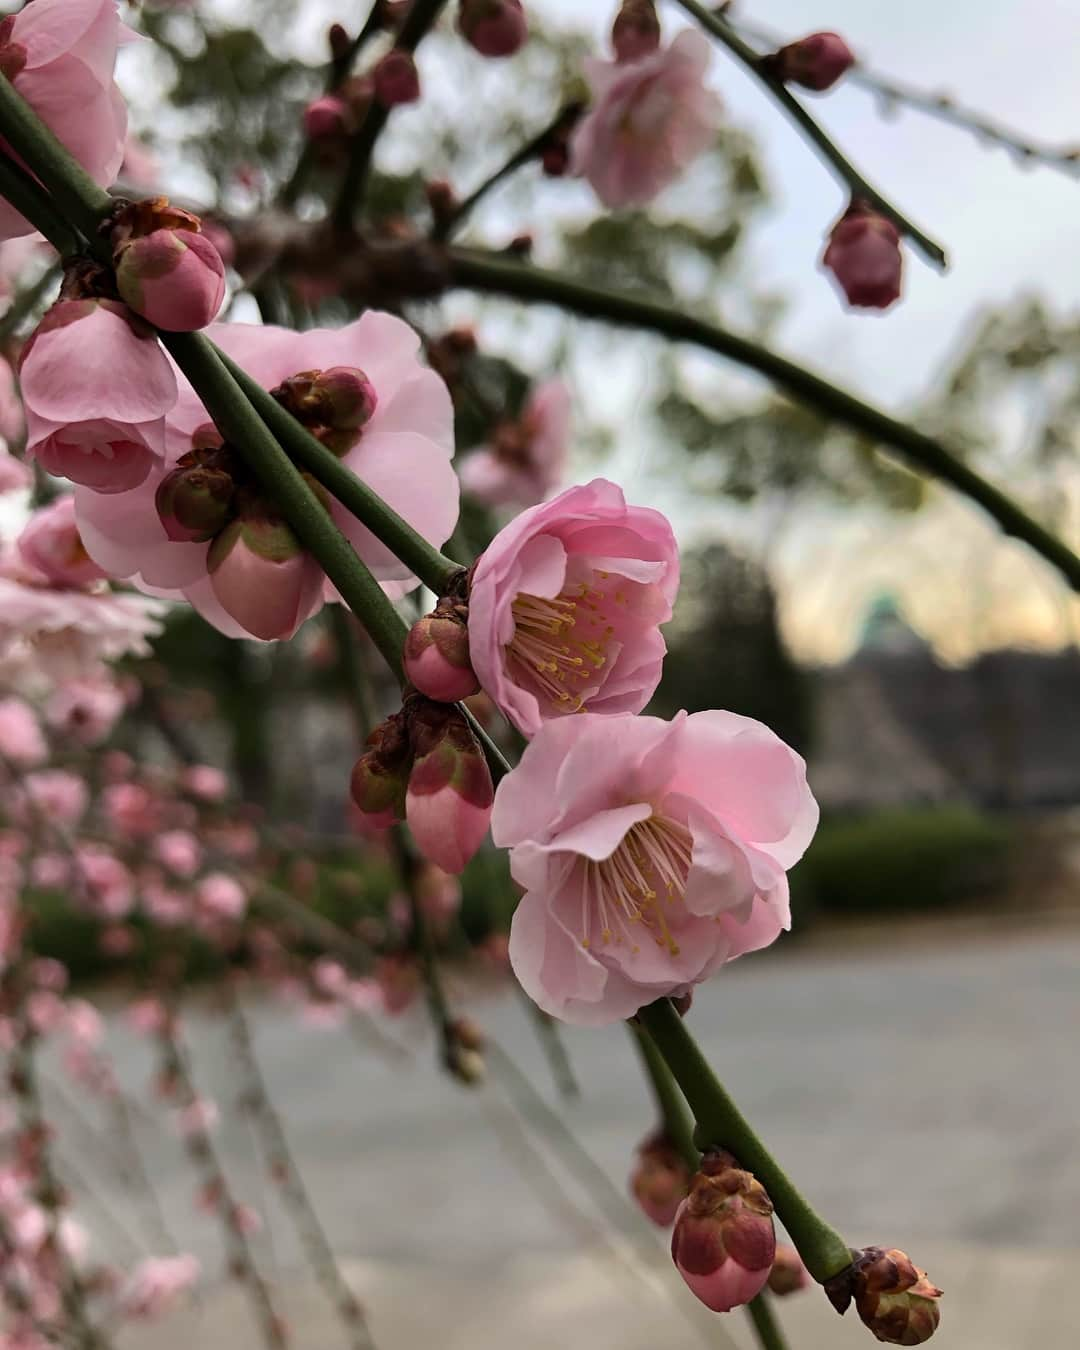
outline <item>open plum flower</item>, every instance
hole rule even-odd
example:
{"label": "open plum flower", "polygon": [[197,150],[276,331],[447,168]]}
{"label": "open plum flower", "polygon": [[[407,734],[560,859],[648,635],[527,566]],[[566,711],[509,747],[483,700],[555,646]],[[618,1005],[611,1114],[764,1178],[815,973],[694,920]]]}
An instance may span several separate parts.
{"label": "open plum flower", "polygon": [[163,461],[166,416],[178,398],[176,377],[152,329],[117,300],[85,298],[59,300],[48,311],[23,349],[20,359],[20,379],[27,420],[27,450],[48,472],[103,493],[124,493],[146,480],[154,464]]}
{"label": "open plum flower", "polygon": [[[336,594],[308,553],[285,550],[282,523],[264,519],[265,502],[250,514],[230,516],[201,538],[177,537],[181,532],[163,523],[156,498],[164,480],[215,433],[196,391],[181,379],[180,396],[166,423],[166,454],[145,481],[129,491],[108,496],[79,488],[75,495],[79,528],[90,556],[111,576],[128,577],[149,593],[187,599],[206,619],[230,636],[286,637]],[[441,378],[418,361],[419,337],[406,323],[374,310],[339,330],[314,329],[299,333],[272,326],[216,324],[206,334],[267,389],[276,389],[302,372],[361,370],[374,393],[373,407],[361,426],[335,437],[332,448],[351,469],[430,542],[440,546],[451,534],[458,515],[458,484],[453,468],[453,413],[449,394]],[[374,575],[397,596],[419,584],[406,567],[342,506],[331,500],[327,509]],[[238,498],[254,488],[239,477]],[[235,456],[230,471],[243,475],[243,465]]]}
{"label": "open plum flower", "polygon": [[476,563],[470,589],[468,630],[471,661],[480,684],[510,720],[528,737],[535,734],[545,720],[583,711],[610,713],[641,711],[659,682],[666,646],[658,626],[670,618],[679,578],[678,548],[668,520],[655,510],[627,505],[620,489],[608,480],[597,479],[520,514],[501,531]]}
{"label": "open plum flower", "polygon": [[496,427],[490,444],[480,447],[465,459],[460,471],[462,487],[477,500],[491,506],[514,505],[525,508],[542,501],[561,483],[566,462],[570,423],[570,397],[566,386],[560,379],[544,381],[533,390],[518,420],[505,422]]}
{"label": "open plum flower", "polygon": [[679,177],[714,140],[720,123],[722,107],[719,97],[702,82],[711,59],[710,43],[698,32],[685,29],[669,44],[633,61],[586,60],[585,69],[593,97],[593,107],[575,130],[571,143],[571,171],[586,178],[603,204],[611,208],[645,205]]}
{"label": "open plum flower", "polygon": [[708,711],[665,721],[651,717],[583,715],[545,723],[496,792],[491,829],[496,846],[509,848],[512,874],[525,891],[513,918],[509,952],[514,971],[525,990],[544,1011],[569,1022],[596,1026],[627,1017],[656,998],[681,994],[735,957],[768,945],[790,924],[786,871],[801,857],[816,828],[819,810],[806,782],[804,760],[762,724],[730,712]]}
{"label": "open plum flower", "polygon": [[[112,184],[123,160],[127,122],[126,106],[114,82],[113,73],[118,46],[134,36],[120,20],[116,0],[37,0],[0,22],[0,70],[99,186]],[[0,199],[0,239],[30,234],[34,227],[6,201]]]}

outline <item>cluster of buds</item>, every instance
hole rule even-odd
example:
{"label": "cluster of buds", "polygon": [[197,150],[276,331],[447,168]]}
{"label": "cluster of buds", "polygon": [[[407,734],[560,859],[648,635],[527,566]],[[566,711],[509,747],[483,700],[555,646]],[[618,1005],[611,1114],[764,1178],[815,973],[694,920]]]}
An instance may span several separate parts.
{"label": "cluster of buds", "polygon": [[789,44],[763,59],[763,64],[774,77],[785,83],[793,83],[815,92],[824,92],[833,86],[856,61],[849,46],[841,36],[832,32],[818,32]]}
{"label": "cluster of buds", "polygon": [[457,702],[479,692],[480,686],[470,662],[467,603],[452,594],[441,597],[433,611],[413,624],[406,638],[403,655],[406,675],[416,689],[430,699],[446,703]]}
{"label": "cluster of buds", "polygon": [[646,57],[659,48],[661,31],[654,0],[623,0],[612,26],[611,38],[617,61],[621,63],[632,62]]}
{"label": "cluster of buds", "polygon": [[698,1173],[691,1180],[689,1193],[679,1206],[674,1225],[671,1249],[676,1267],[693,1293],[712,1311],[725,1312],[752,1300],[767,1283],[775,1255],[773,1207],[764,1189],[752,1174],[739,1168],[731,1154],[715,1150],[703,1156]]}
{"label": "cluster of buds", "polygon": [[109,220],[107,228],[115,269],[117,292],[130,308],[162,330],[180,332],[199,330],[214,321],[225,295],[225,271],[223,261],[213,242],[202,232],[199,217],[172,204],[163,196],[122,204]]}
{"label": "cluster of buds", "polygon": [[342,366],[301,372],[288,378],[271,391],[274,398],[310,431],[312,435],[336,454],[342,456],[355,446],[365,425],[369,422],[377,407],[377,394],[366,374],[358,368]]}
{"label": "cluster of buds", "polygon": [[459,31],[476,51],[487,57],[499,58],[510,56],[517,52],[527,39],[528,33],[527,21],[520,0],[460,0],[457,22]]}
{"label": "cluster of buds", "polygon": [[902,1250],[870,1247],[853,1253],[853,1264],[825,1285],[826,1292],[837,1311],[844,1314],[853,1299],[861,1320],[880,1342],[904,1346],[920,1345],[930,1339],[936,1330],[940,1319],[939,1299],[942,1293]]}
{"label": "cluster of buds", "polygon": [[459,874],[479,848],[488,829],[494,794],[490,772],[479,741],[458,709],[414,694],[408,697],[401,712],[390,716],[374,730],[352,773],[350,788],[356,807],[377,826],[386,827],[404,818],[423,857],[448,873]]}
{"label": "cluster of buds", "polygon": [[645,1137],[638,1149],[637,1161],[630,1177],[630,1189],[640,1209],[653,1223],[666,1228],[673,1223],[680,1206],[687,1196],[691,1177],[690,1169],[676,1145],[664,1129],[659,1129]]}
{"label": "cluster of buds", "polygon": [[[273,503],[258,493],[248,479],[241,461],[210,422],[192,433],[193,449],[179,457],[175,468],[163,477],[154,495],[157,515],[168,538],[174,542],[208,543],[207,564],[211,588],[219,604],[249,633],[264,640],[290,636],[309,614],[323,581],[321,572]],[[318,483],[307,481],[325,505],[325,492]]]}
{"label": "cluster of buds", "polygon": [[863,200],[853,199],[844,214],[833,227],[822,260],[824,266],[831,271],[850,305],[861,308],[887,309],[900,296],[903,264],[899,232],[895,224]]}

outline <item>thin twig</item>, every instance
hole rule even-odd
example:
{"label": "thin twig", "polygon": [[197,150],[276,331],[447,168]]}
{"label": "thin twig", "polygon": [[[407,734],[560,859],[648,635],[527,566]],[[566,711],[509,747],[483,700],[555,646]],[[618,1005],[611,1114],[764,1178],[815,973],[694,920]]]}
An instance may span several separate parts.
{"label": "thin twig", "polygon": [[[874,70],[858,59],[844,77],[845,83],[860,87],[877,96],[883,115],[899,106],[924,114],[968,132],[981,143],[1001,147],[1012,153],[1021,166],[1038,164],[1058,171],[1075,180],[1080,177],[1080,144],[1056,145],[1041,141],[960,103],[950,93],[929,91]],[[788,39],[760,24],[732,18],[733,5],[725,12],[728,24],[760,46],[763,53],[779,49]]]}
{"label": "thin twig", "polygon": [[251,1118],[266,1154],[272,1178],[278,1185],[315,1275],[341,1319],[349,1345],[354,1350],[371,1350],[374,1344],[361,1306],[346,1282],[317,1213],[304,1185],[281,1120],[272,1102],[255,1051],[249,1026],[234,987],[227,985],[227,1003],[233,1042],[242,1076],[241,1094],[251,1111]]}
{"label": "thin twig", "polygon": [[940,442],[761,345],[662,302],[639,299],[585,283],[564,274],[508,260],[491,253],[454,246],[448,249],[452,286],[558,306],[570,312],[616,325],[651,331],[674,340],[695,344],[762,374],[790,396],[826,417],[898,453],[911,467],[943,481],[986,511],[1006,534],[1024,542],[1061,572],[1072,589],[1080,593],[1080,557],[1031,517],[1014,500],[978,474]]}
{"label": "thin twig", "polygon": [[723,15],[709,9],[698,0],[675,0],[678,4],[721,43],[766,89],[783,110],[795,123],[836,175],[849,189],[852,197],[866,201],[895,224],[927,260],[940,269],[944,269],[948,263],[945,251],[919,228],[861,174],[811,115],[762,61],[757,52],[739,34]]}

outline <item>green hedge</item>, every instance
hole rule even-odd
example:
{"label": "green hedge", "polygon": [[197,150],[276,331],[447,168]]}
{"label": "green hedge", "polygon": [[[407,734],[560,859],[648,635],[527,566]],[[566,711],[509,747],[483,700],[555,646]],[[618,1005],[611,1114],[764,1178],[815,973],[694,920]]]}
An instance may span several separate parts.
{"label": "green hedge", "polygon": [[835,914],[871,914],[935,910],[990,896],[1002,897],[1008,889],[1013,830],[1007,822],[962,807],[891,810],[863,818],[825,821],[793,878],[794,895],[808,907]]}

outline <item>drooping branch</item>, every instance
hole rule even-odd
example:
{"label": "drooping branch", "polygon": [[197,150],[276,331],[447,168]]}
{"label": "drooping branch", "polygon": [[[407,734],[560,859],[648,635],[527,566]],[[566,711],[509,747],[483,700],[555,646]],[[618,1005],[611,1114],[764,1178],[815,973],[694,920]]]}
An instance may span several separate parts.
{"label": "drooping branch", "polygon": [[[387,121],[390,109],[374,98],[350,147],[349,158],[333,214],[335,224],[344,231],[350,226],[357,205],[363,196],[377,141]],[[446,0],[414,0],[395,42],[395,48],[411,54],[437,20]]]}
{"label": "drooping branch", "polygon": [[947,266],[945,250],[926,234],[865,178],[806,109],[775,76],[753,47],[742,38],[721,13],[709,9],[698,0],[675,0],[678,4],[721,43],[768,91],[854,197],[868,202],[882,215],[888,218],[930,263],[942,270]]}
{"label": "drooping branch", "polygon": [[702,347],[765,376],[788,395],[809,406],[828,419],[868,437],[902,457],[910,467],[941,480],[981,507],[1007,534],[1023,542],[1059,570],[1073,590],[1080,591],[1080,557],[1025,512],[1012,498],[982,477],[936,439],[899,420],[766,347],[664,303],[620,294],[557,272],[515,262],[488,252],[452,247],[448,250],[452,286],[555,305],[578,315],[619,326],[636,328]]}

